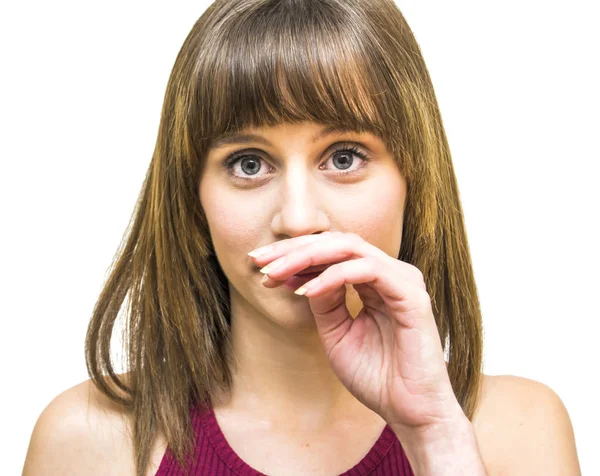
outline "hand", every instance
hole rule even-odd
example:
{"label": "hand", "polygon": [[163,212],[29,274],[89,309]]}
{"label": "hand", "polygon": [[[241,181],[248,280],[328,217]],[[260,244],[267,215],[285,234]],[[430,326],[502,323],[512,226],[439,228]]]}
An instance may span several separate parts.
{"label": "hand", "polygon": [[[409,434],[416,431],[425,432],[445,425],[464,415],[452,389],[437,328],[422,273],[414,266],[391,256],[354,233],[326,232],[318,235],[309,235],[283,240],[263,248],[271,248],[264,254],[252,258],[257,265],[274,264],[277,258],[283,258],[282,265],[263,270],[271,280],[284,281],[306,268],[319,265],[330,264],[319,276],[304,285],[310,308],[315,318],[318,331],[333,370],[348,391],[366,406],[380,415],[393,429]],[[354,286],[364,306],[354,320],[345,303],[346,283]]]}

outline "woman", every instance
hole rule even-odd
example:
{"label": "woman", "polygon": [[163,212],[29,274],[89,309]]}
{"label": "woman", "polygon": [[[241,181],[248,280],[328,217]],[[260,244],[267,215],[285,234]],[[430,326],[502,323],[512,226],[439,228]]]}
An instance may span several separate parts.
{"label": "woman", "polygon": [[[168,84],[157,143],[129,233],[95,309],[86,340],[86,358],[91,379],[63,393],[45,409],[35,429],[23,474],[184,474],[579,474],[570,420],[557,394],[541,383],[516,377],[483,376],[481,316],[454,170],[433,87],[418,46],[400,11],[390,0],[247,0],[214,2],[193,27],[178,56]],[[110,343],[115,319],[128,298],[126,346],[128,373],[117,376],[110,360]]]}

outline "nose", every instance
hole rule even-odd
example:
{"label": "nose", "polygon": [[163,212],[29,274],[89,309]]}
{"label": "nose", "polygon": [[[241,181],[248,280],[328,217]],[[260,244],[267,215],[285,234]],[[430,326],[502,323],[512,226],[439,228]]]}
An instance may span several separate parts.
{"label": "nose", "polygon": [[280,202],[272,222],[272,232],[276,235],[284,235],[291,237],[321,233],[330,229],[329,219],[325,210],[317,189],[305,167],[300,165],[295,168],[290,168],[281,184],[280,196]]}

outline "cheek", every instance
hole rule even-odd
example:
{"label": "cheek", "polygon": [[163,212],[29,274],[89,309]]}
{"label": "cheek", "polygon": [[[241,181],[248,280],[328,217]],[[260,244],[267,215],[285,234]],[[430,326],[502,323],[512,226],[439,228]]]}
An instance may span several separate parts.
{"label": "cheek", "polygon": [[356,233],[370,243],[394,257],[399,255],[402,232],[404,207],[405,203],[405,183],[401,180],[379,180],[377,188],[371,190],[366,195],[370,198],[357,203],[352,207],[352,213],[344,212],[344,218],[343,229]]}
{"label": "cheek", "polygon": [[240,259],[240,256],[246,257],[247,252],[253,249],[252,245],[256,243],[256,248],[260,241],[262,223],[260,213],[260,209],[247,203],[245,207],[240,204],[239,196],[228,195],[223,189],[200,188],[200,197],[207,219],[216,254],[224,270],[232,263]]}
{"label": "cheek", "polygon": [[352,221],[345,224],[344,228],[357,234],[370,243],[386,252],[391,256],[397,257],[399,253],[402,228],[402,209],[397,206],[386,206],[382,203],[375,208],[370,207],[356,210],[352,217]]}

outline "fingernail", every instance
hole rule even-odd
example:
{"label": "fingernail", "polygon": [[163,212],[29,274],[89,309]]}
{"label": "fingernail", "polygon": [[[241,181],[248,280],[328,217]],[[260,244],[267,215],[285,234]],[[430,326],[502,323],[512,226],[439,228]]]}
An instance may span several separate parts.
{"label": "fingernail", "polygon": [[267,246],[258,248],[248,253],[248,255],[254,257],[258,257],[263,255],[269,252],[273,249],[273,245],[269,245]]}
{"label": "fingernail", "polygon": [[272,271],[281,266],[281,265],[285,260],[286,256],[284,256],[277,259],[261,269],[260,272],[266,274]]}
{"label": "fingernail", "polygon": [[304,286],[303,286],[299,288],[293,292],[298,295],[303,295],[309,290]]}
{"label": "fingernail", "polygon": [[303,295],[308,291],[312,289],[317,285],[318,285],[320,281],[320,277],[318,277],[306,283],[295,291],[293,292],[298,295]]}

